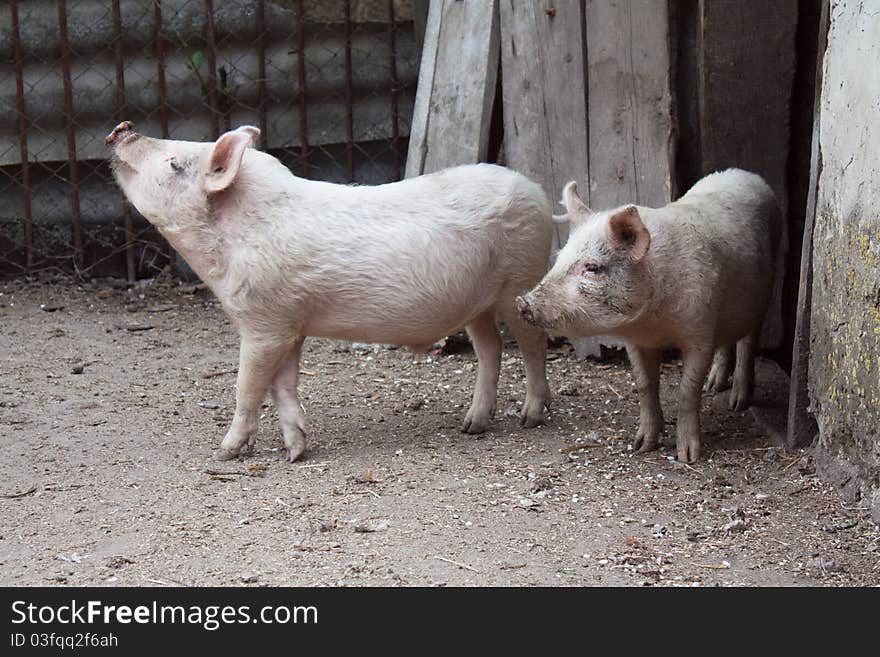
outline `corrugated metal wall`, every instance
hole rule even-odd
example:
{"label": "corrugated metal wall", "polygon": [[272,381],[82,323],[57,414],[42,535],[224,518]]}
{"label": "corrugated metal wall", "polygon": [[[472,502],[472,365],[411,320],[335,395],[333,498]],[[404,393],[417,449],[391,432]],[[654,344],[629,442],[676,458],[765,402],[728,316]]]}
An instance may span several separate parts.
{"label": "corrugated metal wall", "polygon": [[123,117],[133,121],[142,133],[179,139],[208,140],[230,127],[249,123],[263,129],[263,148],[277,155],[299,175],[330,180],[375,183],[400,178],[406,146],[420,53],[415,40],[410,0],[167,0],[157,1],[109,0],[34,0],[5,3],[0,19],[0,271],[14,272],[56,266],[94,272],[146,276],[168,261],[157,237],[134,211],[126,209],[105,165],[104,135]]}

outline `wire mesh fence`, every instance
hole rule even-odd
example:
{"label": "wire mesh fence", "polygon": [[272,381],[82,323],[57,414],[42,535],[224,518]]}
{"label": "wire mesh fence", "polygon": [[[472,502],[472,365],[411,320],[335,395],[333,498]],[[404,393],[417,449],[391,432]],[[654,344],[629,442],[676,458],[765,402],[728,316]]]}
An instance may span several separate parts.
{"label": "wire mesh fence", "polygon": [[83,275],[124,275],[130,279],[153,275],[174,262],[174,253],[148,223],[124,201],[107,166],[104,137],[122,118],[132,121],[140,132],[151,136],[201,141],[213,140],[224,131],[247,123],[261,128],[261,148],[278,157],[298,176],[339,182],[378,183],[401,178],[420,58],[410,0],[11,0],[0,25],[0,274],[20,274],[55,269]]}

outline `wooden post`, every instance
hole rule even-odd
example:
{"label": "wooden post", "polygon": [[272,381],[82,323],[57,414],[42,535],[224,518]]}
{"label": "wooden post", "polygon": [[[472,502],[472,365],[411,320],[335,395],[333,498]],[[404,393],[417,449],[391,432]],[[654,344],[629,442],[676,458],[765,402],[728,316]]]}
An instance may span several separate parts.
{"label": "wooden post", "polygon": [[789,395],[786,447],[793,449],[810,445],[818,432],[816,420],[808,411],[810,404],[808,385],[810,349],[810,320],[812,305],[812,285],[813,271],[812,267],[813,235],[819,181],[822,169],[820,142],[821,101],[824,57],[827,41],[829,1],[822,0],[818,38],[814,104],[813,109],[813,126],[810,171],[801,255],[796,320],[792,350],[791,380]]}

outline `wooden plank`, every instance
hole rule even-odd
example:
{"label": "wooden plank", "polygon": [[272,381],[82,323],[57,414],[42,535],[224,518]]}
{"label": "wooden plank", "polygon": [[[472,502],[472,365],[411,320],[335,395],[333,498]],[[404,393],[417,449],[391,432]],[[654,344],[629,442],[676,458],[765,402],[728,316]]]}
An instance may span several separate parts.
{"label": "wooden plank", "polygon": [[487,157],[490,125],[497,73],[499,45],[498,0],[460,2],[453,0],[433,0],[429,9],[406,168],[406,177],[428,173],[452,165],[482,161]]}
{"label": "wooden plank", "polygon": [[[587,76],[584,37],[584,10],[582,2],[567,2],[545,7],[543,3],[503,0],[500,9],[501,30],[502,90],[504,113],[504,143],[507,165],[541,184],[552,201],[560,198],[562,188],[569,180],[577,180],[584,200],[589,202],[590,188],[586,85]],[[576,338],[572,340],[579,357],[600,356],[600,338]],[[569,235],[566,227],[557,225],[553,246],[560,249]]]}
{"label": "wooden plank", "polygon": [[[667,2],[587,0],[585,7],[585,24],[588,73],[587,82],[591,208],[601,209],[632,203],[655,207],[664,205],[672,199],[674,157],[672,121],[670,36],[670,19]],[[601,338],[602,345],[621,347],[620,341]],[[583,345],[575,344],[576,349],[583,349]]]}
{"label": "wooden plank", "polygon": [[789,148],[790,118],[790,96],[795,70],[795,37],[798,9],[797,0],[779,0],[769,3],[758,0],[701,0],[700,5],[700,109],[701,121],[700,130],[701,154],[704,173],[733,166],[752,170],[762,175],[775,191],[786,214],[786,165]]}
{"label": "wooden plank", "polygon": [[829,0],[821,0],[820,14],[816,48],[813,110],[812,115],[812,137],[809,167],[809,179],[805,197],[806,206],[803,223],[795,321],[792,345],[786,440],[786,447],[793,449],[810,445],[818,433],[817,422],[810,412],[809,379],[809,372],[813,271],[813,229],[815,221],[819,179],[821,175],[822,164],[820,146],[821,97],[823,70],[829,20]]}
{"label": "wooden plank", "polygon": [[[586,118],[586,77],[582,2],[559,3],[551,10],[536,2],[512,2],[504,0],[500,11],[502,42],[501,46],[505,147],[507,165],[541,184],[552,201],[559,200],[563,186],[570,180],[577,180],[585,201],[589,200],[589,183],[588,132]],[[557,228],[556,245],[558,249],[567,240],[567,229]]]}
{"label": "wooden plank", "polygon": [[589,0],[586,4],[586,35],[588,72],[588,100],[590,183],[590,203],[595,209],[608,208],[627,203],[636,203],[649,206],[663,206],[671,200],[674,160],[671,89],[670,23],[667,2]]}
{"label": "wooden plank", "polygon": [[[795,35],[797,27],[798,0],[780,0],[770,3],[753,0],[700,0],[700,135],[702,168],[705,173],[734,166],[760,173],[773,189],[787,218],[788,201],[786,173],[790,143],[790,105],[795,69]],[[776,286],[762,335],[762,346],[776,347],[782,336],[781,300],[781,279]],[[787,253],[787,222],[782,245]]]}
{"label": "wooden plank", "polygon": [[405,178],[421,174],[424,158],[428,149],[427,138],[428,116],[434,80],[434,74],[439,45],[441,19],[444,0],[435,0],[429,7],[425,29],[416,94],[414,102],[405,172]]}

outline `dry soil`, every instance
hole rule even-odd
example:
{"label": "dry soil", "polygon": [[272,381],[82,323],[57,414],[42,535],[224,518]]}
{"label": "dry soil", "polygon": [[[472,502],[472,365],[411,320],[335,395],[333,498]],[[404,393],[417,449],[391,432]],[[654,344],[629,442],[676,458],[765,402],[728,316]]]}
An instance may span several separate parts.
{"label": "dry soil", "polygon": [[[547,360],[555,402],[545,426],[521,430],[516,418],[523,395],[522,365],[514,343],[505,344],[498,416],[489,433],[476,437],[458,433],[475,377],[475,357],[466,344],[451,342],[442,353],[416,354],[402,349],[311,340],[305,349],[301,392],[311,426],[309,450],[301,463],[284,463],[275,409],[267,404],[257,448],[251,456],[223,464],[210,460],[233,413],[237,336],[210,293],[193,286],[151,280],[135,286],[105,280],[86,283],[12,281],[0,285],[0,585],[548,585],[871,585],[880,582],[878,528],[815,476],[808,453],[786,453],[764,435],[751,414],[726,411],[725,395],[703,397],[704,458],[692,466],[676,463],[669,448],[645,455],[631,452],[638,404],[627,363],[579,361],[565,343],[551,349]],[[662,393],[669,435],[674,427],[679,362],[665,362]],[[759,379],[759,404],[768,385]]]}

